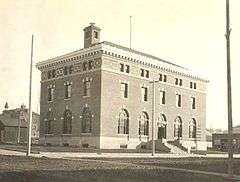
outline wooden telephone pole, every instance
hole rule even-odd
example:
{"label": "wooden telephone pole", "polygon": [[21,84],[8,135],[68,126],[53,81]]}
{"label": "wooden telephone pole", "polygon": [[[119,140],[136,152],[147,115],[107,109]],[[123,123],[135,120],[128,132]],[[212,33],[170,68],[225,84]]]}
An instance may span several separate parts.
{"label": "wooden telephone pole", "polygon": [[229,4],[229,0],[226,0],[226,40],[227,58],[227,86],[228,104],[228,172],[229,176],[232,176],[233,174],[233,139],[232,122],[232,103],[231,78],[231,73],[230,54],[230,35],[231,31],[230,26],[230,15]]}
{"label": "wooden telephone pole", "polygon": [[28,133],[28,138],[27,151],[26,156],[29,156],[31,152],[31,136],[32,120],[32,106],[31,108],[32,104],[31,102],[32,94],[32,73],[33,57],[33,45],[34,37],[32,34],[31,49],[31,56],[30,71],[30,75],[29,90],[29,113],[28,111],[29,116],[28,119],[29,117]]}

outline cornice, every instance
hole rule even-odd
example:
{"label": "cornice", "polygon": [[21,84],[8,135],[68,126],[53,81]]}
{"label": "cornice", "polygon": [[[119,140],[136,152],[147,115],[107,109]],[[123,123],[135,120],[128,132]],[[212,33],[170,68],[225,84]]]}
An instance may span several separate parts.
{"label": "cornice", "polygon": [[94,55],[101,54],[101,56],[105,56],[113,58],[117,58],[125,61],[143,65],[148,67],[162,70],[166,72],[173,73],[181,76],[188,77],[192,79],[199,80],[208,83],[209,81],[200,77],[188,69],[172,63],[166,61],[151,55],[143,53],[115,44],[108,42],[105,41],[94,45],[88,48],[81,49],[61,56],[37,63],[36,66],[41,71],[48,68],[49,67],[55,66],[61,64],[65,64],[70,62],[73,63],[77,63],[82,61],[82,59],[88,58]]}
{"label": "cornice", "polygon": [[101,53],[101,44],[95,44],[97,45],[88,48],[84,48],[64,55],[53,58],[43,61],[40,62],[36,64],[36,67],[40,70],[42,71],[43,69],[54,66],[61,64],[65,64],[69,62],[73,63],[77,63],[81,61],[81,59],[99,54]]}

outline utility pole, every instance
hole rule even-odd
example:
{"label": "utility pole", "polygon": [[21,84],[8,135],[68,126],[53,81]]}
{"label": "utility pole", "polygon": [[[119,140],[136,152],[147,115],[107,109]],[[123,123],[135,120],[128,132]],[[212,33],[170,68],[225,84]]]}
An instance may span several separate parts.
{"label": "utility pole", "polygon": [[29,90],[29,111],[28,115],[29,113],[29,118],[28,133],[28,144],[26,156],[30,156],[31,150],[31,135],[32,119],[32,109],[31,105],[32,105],[31,101],[32,93],[31,95],[32,91],[32,72],[33,56],[33,43],[34,37],[32,34],[31,49],[31,56],[30,71],[30,75]]}
{"label": "utility pole", "polygon": [[156,155],[155,154],[155,142],[154,137],[155,131],[154,133],[155,127],[154,128],[155,122],[155,82],[153,79],[152,84],[152,156]]}
{"label": "utility pole", "polygon": [[232,133],[233,135],[232,126],[232,103],[231,78],[231,73],[230,54],[230,35],[231,31],[230,26],[230,17],[229,4],[229,0],[226,0],[226,36],[225,34],[226,40],[227,58],[227,86],[228,104],[228,174],[229,176],[233,176],[233,138]]}
{"label": "utility pole", "polygon": [[155,154],[155,142],[154,138],[155,132],[155,96],[156,98],[155,93],[155,83],[159,83],[160,81],[158,80],[154,80],[154,79],[148,83],[152,84],[152,156],[156,155]]}

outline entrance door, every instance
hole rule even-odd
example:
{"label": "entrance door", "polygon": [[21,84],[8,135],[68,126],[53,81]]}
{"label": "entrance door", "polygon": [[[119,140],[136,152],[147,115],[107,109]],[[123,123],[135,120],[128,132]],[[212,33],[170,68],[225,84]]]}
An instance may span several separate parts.
{"label": "entrance door", "polygon": [[166,137],[166,128],[163,126],[159,127],[158,128],[158,139],[165,139]]}

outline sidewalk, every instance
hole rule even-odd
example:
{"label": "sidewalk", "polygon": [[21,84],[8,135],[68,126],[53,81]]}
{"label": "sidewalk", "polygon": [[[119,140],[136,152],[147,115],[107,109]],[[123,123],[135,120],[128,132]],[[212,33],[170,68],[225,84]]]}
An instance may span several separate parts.
{"label": "sidewalk", "polygon": [[[186,158],[190,157],[217,158],[226,158],[229,156],[226,154],[209,154],[205,155],[189,154],[182,154],[162,153],[157,153],[153,156],[149,153],[103,153],[99,154],[97,153],[92,153],[72,152],[41,152],[38,154],[34,153],[30,153],[32,157],[39,157],[58,158]],[[25,156],[26,154],[25,152],[15,151],[3,149],[0,149],[0,155],[8,155]],[[240,158],[240,154],[234,154],[234,158]]]}
{"label": "sidewalk", "polygon": [[26,154],[27,153],[15,151],[10,150],[0,149],[0,155],[4,155],[17,156],[25,156]]}
{"label": "sidewalk", "polygon": [[201,157],[200,155],[188,154],[187,155],[181,154],[182,155],[174,154],[160,154],[158,153],[153,156],[149,153],[103,153],[99,154],[95,153],[79,153],[61,152],[42,152],[39,154],[31,154],[34,155],[39,155],[51,158],[174,158],[193,157]]}

